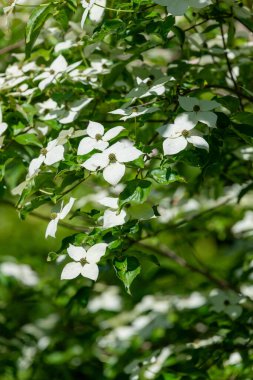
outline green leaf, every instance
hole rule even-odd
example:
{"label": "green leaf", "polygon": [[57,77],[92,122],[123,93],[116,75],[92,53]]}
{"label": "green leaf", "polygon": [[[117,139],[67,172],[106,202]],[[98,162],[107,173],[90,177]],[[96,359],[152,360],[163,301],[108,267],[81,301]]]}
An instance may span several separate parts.
{"label": "green leaf", "polygon": [[18,143],[22,145],[32,145],[40,147],[42,147],[42,145],[39,140],[37,136],[34,134],[23,134],[15,137],[14,140]]}
{"label": "green leaf", "polygon": [[162,169],[156,168],[158,169],[153,169],[150,173],[149,171],[149,176],[154,179],[157,183],[162,184],[169,184],[175,182],[186,182],[184,178],[176,173],[177,172],[172,171],[171,168],[166,168]]}
{"label": "green leaf", "polygon": [[134,279],[140,274],[141,268],[140,264],[137,258],[133,256],[129,256],[121,259],[114,259],[113,264],[117,275],[119,279],[123,282],[125,287],[128,294],[131,294],[130,289],[130,287]]}
{"label": "green leaf", "polygon": [[119,198],[119,205],[121,208],[124,204],[132,202],[135,203],[143,203],[147,198],[151,189],[151,182],[146,180],[142,180],[136,179],[128,182],[126,187],[120,195]]}
{"label": "green leaf", "polygon": [[185,34],[183,30],[177,26],[173,25],[171,29],[177,38],[180,44],[183,45],[185,41]]}
{"label": "green leaf", "polygon": [[232,117],[232,121],[239,124],[245,124],[249,125],[253,127],[253,113],[247,112],[242,112],[238,113]]}
{"label": "green leaf", "polygon": [[52,4],[48,4],[46,5],[42,5],[38,7],[33,10],[29,19],[27,23],[26,30],[26,56],[29,57],[31,53],[32,48],[45,22],[52,13],[52,12],[54,8]]}

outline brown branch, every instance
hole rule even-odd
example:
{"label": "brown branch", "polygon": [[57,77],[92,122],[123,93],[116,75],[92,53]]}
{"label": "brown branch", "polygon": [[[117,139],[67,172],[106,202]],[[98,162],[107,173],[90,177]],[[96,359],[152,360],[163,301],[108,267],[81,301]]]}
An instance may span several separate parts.
{"label": "brown branch", "polygon": [[9,46],[3,47],[5,48],[0,49],[0,56],[10,52],[11,51],[15,50],[15,49],[19,48],[24,45],[25,41],[24,39],[21,40]]}
{"label": "brown branch", "polygon": [[[72,230],[80,232],[87,232],[88,230],[81,226],[79,226],[71,225],[71,224],[60,221],[58,223],[59,226]],[[51,218],[45,215],[39,213],[35,211],[33,211],[29,213],[29,216],[32,216],[44,221],[49,222],[52,220]],[[11,207],[17,210],[15,206],[11,201],[7,200],[0,200],[0,204],[3,204]]]}
{"label": "brown branch", "polygon": [[234,86],[234,88],[240,103],[240,107],[243,112],[244,109],[242,101],[241,96],[241,95],[238,88],[237,83],[234,77],[231,63],[228,56],[227,51],[227,47],[225,39],[223,26],[221,22],[220,24],[220,28],[223,45],[224,50],[224,54],[226,61],[229,73]]}
{"label": "brown branch", "polygon": [[218,278],[211,273],[208,269],[196,267],[193,265],[189,263],[183,258],[179,256],[174,252],[168,249],[163,248],[159,249],[153,246],[150,246],[146,244],[142,243],[137,243],[137,245],[141,248],[147,249],[149,251],[153,252],[159,256],[162,256],[168,258],[173,261],[177,263],[178,265],[191,271],[199,274],[203,276],[220,288],[223,289],[233,289],[234,291],[234,288],[224,280]]}

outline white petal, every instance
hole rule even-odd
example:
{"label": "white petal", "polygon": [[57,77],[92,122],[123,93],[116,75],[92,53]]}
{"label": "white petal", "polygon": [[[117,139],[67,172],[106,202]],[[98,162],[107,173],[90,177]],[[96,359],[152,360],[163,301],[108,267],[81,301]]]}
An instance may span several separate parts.
{"label": "white petal", "polygon": [[120,213],[116,212],[118,211],[106,210],[103,216],[103,228],[110,228],[115,226],[122,225],[128,220],[127,215],[125,210],[121,210],[121,212]]}
{"label": "white petal", "polygon": [[70,257],[75,261],[80,261],[81,259],[86,257],[86,252],[84,248],[82,247],[78,247],[71,244],[70,244],[68,248],[67,247],[67,251]]}
{"label": "white petal", "polygon": [[188,0],[189,2],[189,6],[191,7],[198,8],[202,8],[210,4],[210,0]]}
{"label": "white petal", "polygon": [[54,78],[54,76],[53,75],[49,75],[48,77],[40,82],[38,86],[41,91],[43,91],[49,84],[53,82]]}
{"label": "white petal", "polygon": [[211,128],[215,128],[216,126],[217,119],[217,115],[215,113],[208,111],[204,112],[198,112],[196,117],[199,119],[197,120],[207,125]]}
{"label": "white petal", "polygon": [[32,160],[29,165],[28,173],[28,177],[32,177],[38,170],[44,161],[45,160],[45,156],[44,155],[40,155],[39,157]]}
{"label": "white petal", "polygon": [[80,263],[74,262],[73,263],[69,263],[64,267],[62,272],[61,275],[61,280],[68,280],[73,279],[80,275],[82,270],[82,266]]}
{"label": "white petal", "polygon": [[165,155],[169,155],[176,154],[185,149],[187,145],[187,140],[182,136],[172,139],[168,138],[163,142],[163,147],[164,153]]}
{"label": "white petal", "polygon": [[89,7],[87,7],[84,11],[83,16],[82,14],[81,24],[81,28],[83,28],[88,14],[89,12]]}
{"label": "white petal", "polygon": [[84,99],[76,101],[71,104],[71,110],[77,112],[81,111],[81,110],[93,100],[93,98],[86,98],[88,99]]}
{"label": "white petal", "polygon": [[57,232],[57,227],[59,219],[57,218],[52,220],[51,220],[48,225],[46,230],[45,237],[48,238],[46,237],[50,236],[55,238],[56,230]]}
{"label": "white petal", "polygon": [[107,248],[107,244],[105,243],[99,243],[92,246],[92,247],[88,249],[86,255],[86,259],[88,262],[89,263],[93,264],[98,262],[105,253]]}
{"label": "white petal", "polygon": [[109,197],[105,197],[100,200],[97,202],[105,206],[113,209],[117,209],[118,207],[118,198]]}
{"label": "white petal", "polygon": [[62,145],[58,145],[49,151],[46,155],[45,161],[44,161],[46,165],[51,165],[64,159],[64,148]]}
{"label": "white petal", "polygon": [[199,102],[197,98],[191,97],[185,97],[179,96],[179,103],[182,108],[186,111],[193,111],[194,106],[199,105]]}
{"label": "white petal", "polygon": [[118,135],[121,131],[125,129],[125,128],[121,126],[117,126],[117,127],[112,128],[105,133],[103,139],[105,141],[109,141]]}
{"label": "white petal", "polygon": [[78,148],[77,155],[84,155],[90,152],[94,149],[96,142],[97,141],[93,138],[89,137],[84,137],[80,142]]}
{"label": "white petal", "polygon": [[120,182],[125,173],[125,165],[117,162],[116,163],[112,163],[110,164],[104,169],[103,174],[104,179],[109,183],[114,186]]}
{"label": "white petal", "polygon": [[62,124],[67,124],[71,123],[77,118],[78,114],[78,112],[73,111],[69,110],[71,111],[67,111],[63,117],[59,119],[59,122]]}
{"label": "white petal", "polygon": [[195,136],[193,135],[189,137],[187,137],[187,141],[192,144],[196,147],[202,149],[204,149],[208,151],[209,150],[209,146],[205,139],[199,136]]}
{"label": "white petal", "polygon": [[87,133],[90,137],[95,138],[97,134],[102,136],[104,133],[104,128],[102,124],[96,122],[90,121],[87,128]]}
{"label": "white petal", "polygon": [[104,151],[109,145],[109,143],[105,141],[101,140],[97,141],[96,141],[95,145],[95,149],[97,150]]}
{"label": "white petal", "polygon": [[220,106],[220,104],[215,101],[212,101],[200,100],[200,107],[201,111],[209,111]]}
{"label": "white petal", "polygon": [[178,131],[178,127],[173,124],[167,124],[162,126],[157,129],[158,133],[163,137],[168,138],[174,138],[180,134],[182,130]]}
{"label": "white petal", "polygon": [[196,126],[197,122],[196,124],[191,118],[191,114],[193,113],[187,114],[189,113],[183,113],[179,115],[178,115],[175,120],[174,122],[174,126],[176,126],[178,130],[182,132],[183,130],[187,130],[188,131],[192,129]]}
{"label": "white petal", "polygon": [[2,135],[4,133],[8,126],[6,123],[0,123],[0,135]]}
{"label": "white petal", "polygon": [[65,59],[62,55],[59,55],[52,63],[50,66],[50,69],[54,71],[56,73],[64,72],[67,68],[68,65],[66,60]]}
{"label": "white petal", "polygon": [[122,163],[124,162],[128,162],[133,161],[140,157],[143,153],[141,151],[134,147],[128,147],[126,148],[121,150],[116,153],[117,160]]}
{"label": "white petal", "polygon": [[63,208],[59,214],[59,218],[62,219],[64,219],[70,211],[75,201],[75,200],[76,199],[71,197],[69,201]]}
{"label": "white petal", "polygon": [[[98,22],[102,19],[105,9],[106,4],[106,0],[96,0],[96,2],[95,4],[90,10],[89,16],[90,20],[95,21],[93,22]],[[96,5],[97,4],[99,5]]]}
{"label": "white petal", "polygon": [[[168,8],[167,8],[169,12],[175,16],[179,16],[184,14],[188,7],[187,1],[185,0],[171,0],[168,2],[167,0],[167,2]],[[168,4],[169,3],[169,6]]]}
{"label": "white petal", "polygon": [[82,276],[90,279],[96,281],[98,277],[99,271],[98,266],[95,264],[86,264],[82,267],[81,272]]}
{"label": "white petal", "polygon": [[92,156],[81,165],[82,166],[88,170],[92,171],[96,171],[98,168],[102,168],[102,169],[108,165],[109,163],[109,161],[108,154],[102,153],[97,153]]}

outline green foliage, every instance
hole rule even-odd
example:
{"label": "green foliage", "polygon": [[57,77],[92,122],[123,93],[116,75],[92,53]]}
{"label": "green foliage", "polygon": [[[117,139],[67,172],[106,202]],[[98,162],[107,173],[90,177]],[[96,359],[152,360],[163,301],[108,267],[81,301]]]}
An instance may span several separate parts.
{"label": "green foliage", "polygon": [[174,380],[198,379],[221,380],[250,380],[252,376],[252,278],[253,102],[251,60],[253,20],[253,0],[176,0],[137,0],[117,2],[113,0],[82,1],[72,0],[6,2],[0,14],[0,198],[1,249],[0,268],[0,376],[1,380],[87,379]]}

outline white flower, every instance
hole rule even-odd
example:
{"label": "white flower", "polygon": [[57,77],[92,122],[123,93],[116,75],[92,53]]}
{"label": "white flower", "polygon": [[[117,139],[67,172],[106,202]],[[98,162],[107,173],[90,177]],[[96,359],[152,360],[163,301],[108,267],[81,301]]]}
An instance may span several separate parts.
{"label": "white flower", "polygon": [[106,251],[107,245],[106,243],[98,243],[93,246],[86,251],[83,247],[77,247],[70,244],[67,250],[68,254],[75,261],[70,263],[66,264],[61,274],[61,279],[73,279],[81,274],[83,276],[95,281],[98,279],[99,269],[97,264]]}
{"label": "white flower", "polygon": [[43,80],[39,83],[38,87],[42,92],[48,85],[52,83],[56,83],[63,74],[71,71],[80,65],[81,61],[80,61],[68,66],[68,64],[64,57],[60,54],[51,64],[49,68],[46,68],[44,72],[38,75],[35,79],[36,80]]}
{"label": "white flower", "polygon": [[89,13],[89,18],[93,21],[98,22],[102,19],[105,9],[106,4],[106,0],[92,0],[84,1],[86,0],[81,0],[82,7],[85,9],[81,20],[81,27],[83,28],[84,25],[87,17]]}
{"label": "white flower", "polygon": [[154,217],[154,212],[151,206],[145,203],[143,204],[129,204],[125,205],[119,212],[119,199],[111,197],[106,197],[98,201],[101,204],[112,209],[112,210],[107,209],[104,213],[103,218],[103,228],[110,228],[115,226],[122,225],[128,221],[129,219],[146,220]]}
{"label": "white flower", "polygon": [[35,174],[43,163],[47,165],[51,165],[64,159],[64,149],[63,145],[59,145],[58,139],[54,139],[48,143],[47,147],[42,149],[40,154],[38,158],[33,159],[30,163],[28,171],[28,176],[31,177]]}
{"label": "white flower", "polygon": [[60,105],[62,106],[58,107],[57,103],[51,100],[48,100],[42,103],[38,103],[37,106],[38,105],[40,109],[40,113],[47,110],[51,110],[51,111],[47,113],[43,118],[42,116],[42,120],[52,120],[56,119],[62,124],[68,124],[73,122],[78,116],[81,110],[89,104],[93,99],[94,98],[85,98],[70,103],[65,105]]}
{"label": "white flower", "polygon": [[219,106],[221,105],[215,101],[200,100],[196,98],[190,97],[183,97],[179,96],[179,103],[182,108],[189,113],[189,116],[192,121],[196,123],[201,122],[206,124],[210,127],[215,127],[216,125],[217,119],[217,115],[213,112],[210,111]]}
{"label": "white flower", "polygon": [[118,135],[124,128],[125,127],[119,126],[112,128],[105,133],[104,128],[101,124],[96,122],[90,121],[87,128],[87,133],[89,137],[85,137],[80,141],[77,153],[78,155],[82,155],[86,154],[90,152],[94,149],[101,151],[105,150],[109,145],[109,141]]}
{"label": "white flower", "polygon": [[126,98],[142,98],[150,96],[158,96],[163,95],[166,89],[164,85],[166,83],[170,80],[165,76],[153,81],[150,77],[143,79],[142,79],[138,77],[136,79],[137,83],[137,87],[130,91],[126,96]]}
{"label": "white flower", "polygon": [[171,155],[176,154],[185,149],[189,143],[193,144],[195,147],[208,150],[209,146],[207,142],[200,136],[195,132],[190,131],[195,127],[196,123],[191,120],[187,114],[183,113],[176,117],[174,124],[170,124],[162,126],[158,130],[161,135],[166,138],[163,144],[164,155]]}
{"label": "white flower", "polygon": [[233,234],[238,235],[242,234],[246,236],[248,236],[252,235],[253,231],[253,212],[251,211],[247,211],[242,219],[234,224],[232,228],[232,230]]}
{"label": "white flower", "polygon": [[1,104],[0,106],[0,136],[4,133],[8,126],[7,123],[3,122],[2,113]]}
{"label": "white flower", "polygon": [[117,142],[113,145],[105,150],[101,153],[96,153],[81,165],[90,171],[96,171],[103,168],[103,176],[106,181],[112,185],[117,185],[125,173],[125,167],[124,163],[133,161],[140,157],[143,153],[139,150],[133,146],[128,143]]}
{"label": "white flower", "polygon": [[0,265],[0,272],[6,276],[10,276],[15,278],[24,284],[28,286],[34,286],[38,284],[39,279],[36,272],[34,272],[30,266],[23,264],[19,264],[11,262],[5,262],[1,264]]}
{"label": "white flower", "polygon": [[47,238],[48,236],[55,237],[56,232],[57,230],[57,226],[59,221],[65,218],[70,211],[76,199],[71,197],[68,203],[64,206],[64,203],[62,202],[61,201],[60,208],[59,210],[59,206],[52,209],[52,211],[53,211],[51,215],[52,219],[49,223],[47,227],[45,237]]}
{"label": "white flower", "polygon": [[124,121],[131,118],[135,118],[142,115],[151,113],[155,112],[160,109],[157,107],[152,107],[148,108],[140,106],[137,107],[117,109],[113,111],[110,111],[109,113],[123,116],[119,119]]}
{"label": "white flower", "polygon": [[239,304],[239,302],[242,298],[234,292],[230,290],[226,291],[219,290],[214,289],[210,294],[210,301],[212,304],[212,310],[213,310],[218,313],[223,312],[229,316],[233,319],[237,319],[242,313],[242,308]]}
{"label": "white flower", "polygon": [[176,16],[181,15],[183,15],[186,11],[188,7],[198,8],[202,8],[210,4],[210,0],[154,0],[154,2],[158,4],[163,6],[167,6],[167,8],[168,12]]}

